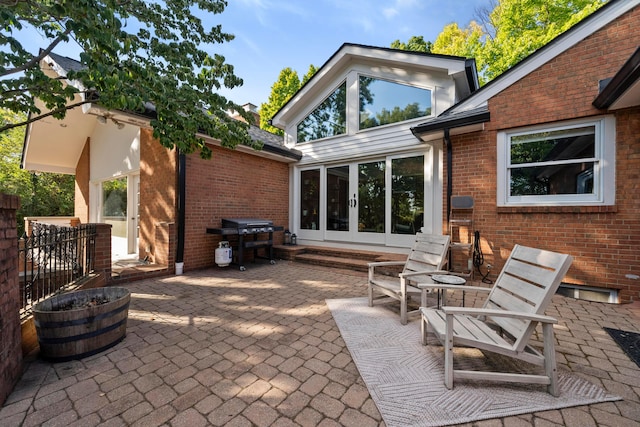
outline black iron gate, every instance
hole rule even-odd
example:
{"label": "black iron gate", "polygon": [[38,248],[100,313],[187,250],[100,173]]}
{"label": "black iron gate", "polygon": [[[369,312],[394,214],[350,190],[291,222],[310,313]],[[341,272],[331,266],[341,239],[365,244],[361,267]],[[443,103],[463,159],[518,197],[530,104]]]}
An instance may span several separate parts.
{"label": "black iron gate", "polygon": [[19,256],[20,276],[19,280],[21,297],[21,318],[29,315],[33,304],[67,287],[74,282],[93,271],[94,267],[96,231],[96,226],[92,224],[84,224],[74,227],[67,227],[34,222],[31,235],[25,236],[19,240]]}

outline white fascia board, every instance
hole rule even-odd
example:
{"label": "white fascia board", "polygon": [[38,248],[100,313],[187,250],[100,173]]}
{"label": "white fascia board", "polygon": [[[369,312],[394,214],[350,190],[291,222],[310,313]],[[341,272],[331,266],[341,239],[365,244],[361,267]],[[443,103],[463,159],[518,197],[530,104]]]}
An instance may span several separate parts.
{"label": "white fascia board", "polygon": [[640,4],[640,0],[622,0],[612,4],[603,6],[604,10],[593,12],[600,15],[593,20],[588,17],[550,42],[553,46],[546,45],[526,58],[490,83],[484,88],[452,108],[451,112],[463,112],[487,105],[489,99],[495,96],[537,69],[596,32],[622,15]]}
{"label": "white fascia board", "polygon": [[[47,55],[42,60],[45,64],[51,68],[58,76],[66,78],[67,74],[66,70],[56,63],[51,56]],[[86,89],[79,81],[66,79],[67,84],[71,86],[76,88],[77,90],[81,92],[81,97],[84,101],[84,93],[83,93]]]}
{"label": "white fascia board", "polygon": [[327,62],[322,66],[309,82],[302,87],[272,119],[272,125],[279,128],[284,129],[291,120],[297,110],[296,105],[311,97],[316,96],[319,90],[325,86],[326,82],[336,79],[339,73],[346,73],[345,70],[350,62],[362,61],[383,63],[387,65],[420,67],[426,70],[445,71],[450,75],[455,75],[465,71],[466,59],[461,58],[425,55],[419,53],[407,51],[396,51],[380,48],[356,45],[345,45]]}
{"label": "white fascia board", "polygon": [[76,173],[76,169],[75,168],[56,165],[42,164],[27,162],[23,163],[23,169],[30,171],[42,172],[63,174],[72,175]]}

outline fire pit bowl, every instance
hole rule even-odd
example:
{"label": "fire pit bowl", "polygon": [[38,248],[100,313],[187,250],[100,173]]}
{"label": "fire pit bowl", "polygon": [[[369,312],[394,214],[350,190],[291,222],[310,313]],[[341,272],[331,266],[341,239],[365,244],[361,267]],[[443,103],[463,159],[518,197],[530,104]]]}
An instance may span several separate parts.
{"label": "fire pit bowl", "polygon": [[101,352],[117,344],[125,337],[130,299],[130,293],[128,289],[121,287],[106,287],[76,291],[51,297],[35,305],[33,311],[41,357],[52,362],[60,362],[87,357]]}

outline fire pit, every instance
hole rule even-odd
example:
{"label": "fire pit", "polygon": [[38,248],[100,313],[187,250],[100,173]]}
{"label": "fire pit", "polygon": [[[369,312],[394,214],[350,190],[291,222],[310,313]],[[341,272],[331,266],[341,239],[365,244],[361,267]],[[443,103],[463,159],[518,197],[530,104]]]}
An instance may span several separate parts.
{"label": "fire pit", "polygon": [[55,362],[59,362],[84,358],[101,352],[119,343],[126,336],[126,326],[130,296],[129,290],[121,287],[105,287],[72,292],[51,297],[35,305],[33,311],[41,358]]}

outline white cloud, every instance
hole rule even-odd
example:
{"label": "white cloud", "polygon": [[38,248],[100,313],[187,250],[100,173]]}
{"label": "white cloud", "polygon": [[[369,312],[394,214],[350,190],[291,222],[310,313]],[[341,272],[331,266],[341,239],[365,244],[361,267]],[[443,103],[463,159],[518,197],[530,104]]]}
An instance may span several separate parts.
{"label": "white cloud", "polygon": [[386,17],[384,18],[390,19],[397,15],[399,13],[397,9],[393,8],[387,8],[383,9],[383,15]]}

